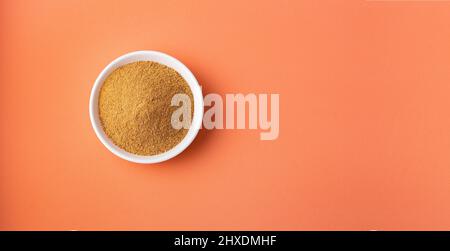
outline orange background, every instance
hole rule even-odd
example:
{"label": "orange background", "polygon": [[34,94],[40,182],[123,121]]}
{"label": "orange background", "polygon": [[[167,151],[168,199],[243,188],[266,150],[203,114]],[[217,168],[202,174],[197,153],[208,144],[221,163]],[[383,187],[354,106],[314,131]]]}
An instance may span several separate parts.
{"label": "orange background", "polygon": [[[371,2],[360,0],[237,1],[54,1],[0,1],[0,229],[61,230],[153,229],[160,230],[316,230],[322,229],[377,230],[450,230],[450,2]],[[178,58],[192,70],[207,93],[280,93],[280,137],[275,141],[260,141],[258,130],[202,130],[191,146],[178,157],[158,165],[138,165],[121,160],[106,149],[95,136],[88,117],[88,104],[91,88],[97,75],[113,59],[127,52],[146,49],[163,51]]]}

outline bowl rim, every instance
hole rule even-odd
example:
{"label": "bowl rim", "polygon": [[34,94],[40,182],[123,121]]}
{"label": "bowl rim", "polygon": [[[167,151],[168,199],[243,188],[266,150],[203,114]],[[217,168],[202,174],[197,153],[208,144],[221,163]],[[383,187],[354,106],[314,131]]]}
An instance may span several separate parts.
{"label": "bowl rim", "polygon": [[[147,164],[163,162],[176,156],[185,150],[192,142],[198,133],[203,120],[203,97],[202,90],[197,80],[191,71],[179,60],[163,52],[151,50],[142,50],[127,53],[115,59],[106,66],[100,73],[96,79],[92,88],[89,101],[89,111],[91,124],[97,137],[106,148],[115,155],[125,160],[136,163]],[[120,66],[137,61],[151,61],[163,64],[177,71],[187,82],[192,92],[194,100],[194,112],[191,125],[186,135],[181,142],[171,149],[160,154],[147,156],[139,155],[128,152],[114,144],[110,138],[105,133],[99,119],[98,108],[98,99],[99,93],[104,81],[109,74]]]}

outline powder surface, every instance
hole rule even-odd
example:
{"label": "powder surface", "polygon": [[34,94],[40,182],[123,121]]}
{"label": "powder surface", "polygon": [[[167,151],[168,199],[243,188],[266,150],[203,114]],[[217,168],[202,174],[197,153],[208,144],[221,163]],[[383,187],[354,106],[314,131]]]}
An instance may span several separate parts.
{"label": "powder surface", "polygon": [[191,103],[191,114],[193,114],[194,106],[192,93],[187,83],[180,74],[171,68],[155,62],[141,61],[124,65],[112,72],[105,80],[99,94],[99,115],[104,130],[108,137],[119,147],[131,153],[148,156],[163,153],[174,147],[186,136],[188,129],[174,129],[171,124],[172,113],[179,107],[171,106],[172,97],[176,94],[185,94],[189,96]]}

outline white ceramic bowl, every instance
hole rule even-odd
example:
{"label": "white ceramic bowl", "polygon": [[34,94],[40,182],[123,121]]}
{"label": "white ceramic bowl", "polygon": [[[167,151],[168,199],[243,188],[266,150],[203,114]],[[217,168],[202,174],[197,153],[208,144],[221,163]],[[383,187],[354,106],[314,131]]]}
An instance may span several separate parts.
{"label": "white ceramic bowl", "polygon": [[[94,130],[97,136],[106,148],[119,157],[126,160],[137,163],[156,163],[164,161],[174,157],[187,148],[195,138],[201,126],[203,115],[203,97],[201,88],[193,74],[185,65],[175,58],[163,53],[155,51],[136,51],[124,55],[114,60],[100,73],[95,82],[91,92],[89,108],[90,114],[90,119]],[[173,148],[161,154],[150,156],[137,155],[126,151],[115,145],[111,140],[104,132],[99,118],[98,103],[99,92],[104,81],[114,70],[123,65],[137,61],[153,61],[170,67],[177,71],[187,82],[193,94],[194,102],[194,112],[190,129],[183,140]]]}

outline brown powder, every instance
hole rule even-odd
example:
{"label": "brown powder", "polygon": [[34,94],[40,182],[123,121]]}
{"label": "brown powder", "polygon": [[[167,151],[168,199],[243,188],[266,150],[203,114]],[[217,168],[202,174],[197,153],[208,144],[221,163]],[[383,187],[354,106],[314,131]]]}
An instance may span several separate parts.
{"label": "brown powder", "polygon": [[177,130],[172,127],[171,122],[172,113],[179,107],[171,106],[171,100],[174,95],[180,93],[190,96],[192,112],[194,108],[192,93],[187,83],[178,72],[171,68],[155,62],[145,61],[140,61],[121,66],[110,74],[104,82],[99,95],[99,114],[104,131],[115,144],[126,151],[139,155],[155,155],[168,151],[179,143],[187,133],[188,129]]}

